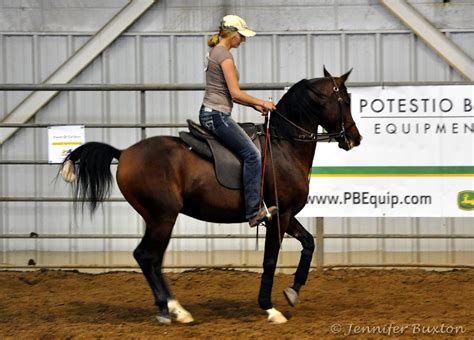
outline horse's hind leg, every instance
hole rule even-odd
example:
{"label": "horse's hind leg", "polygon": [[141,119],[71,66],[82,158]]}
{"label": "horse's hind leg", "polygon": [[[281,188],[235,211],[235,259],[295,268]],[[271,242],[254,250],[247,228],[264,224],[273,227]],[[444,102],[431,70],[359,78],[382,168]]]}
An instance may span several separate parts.
{"label": "horse's hind leg", "polygon": [[157,318],[162,323],[171,323],[170,312],[175,315],[178,322],[186,323],[194,321],[191,314],[182,308],[178,301],[173,296],[167,284],[162,271],[162,266],[164,253],[168,245],[175,220],[168,222],[161,221],[159,222],[147,223],[145,234],[142,240],[134,252],[134,256],[139,265],[151,288],[155,299],[155,303],[159,308],[160,313]]}
{"label": "horse's hind leg", "polygon": [[314,243],[314,238],[299,222],[295,217],[291,217],[287,232],[288,234],[300,241],[303,247],[299,263],[295,275],[293,286],[285,289],[284,292],[285,297],[291,306],[295,306],[298,301],[299,290],[306,282],[312,259],[315,246]]}

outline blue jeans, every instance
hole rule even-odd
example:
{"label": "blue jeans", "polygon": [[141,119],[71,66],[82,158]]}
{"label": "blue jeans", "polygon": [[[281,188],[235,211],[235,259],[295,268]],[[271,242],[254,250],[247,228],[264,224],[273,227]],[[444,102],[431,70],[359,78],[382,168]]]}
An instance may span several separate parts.
{"label": "blue jeans", "polygon": [[260,200],[262,161],[260,152],[245,132],[231,117],[230,113],[226,113],[206,108],[202,106],[200,112],[199,118],[201,125],[211,131],[221,143],[236,154],[243,161],[243,179],[246,219],[254,217],[258,211]]}

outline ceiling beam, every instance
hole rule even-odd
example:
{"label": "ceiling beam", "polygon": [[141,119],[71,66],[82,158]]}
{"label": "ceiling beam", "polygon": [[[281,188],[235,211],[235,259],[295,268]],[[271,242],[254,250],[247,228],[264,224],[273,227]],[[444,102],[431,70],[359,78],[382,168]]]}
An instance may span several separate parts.
{"label": "ceiling beam", "polygon": [[450,65],[459,72],[462,76],[468,80],[474,80],[474,63],[471,57],[433,25],[414,8],[404,0],[380,0],[380,2],[396,16],[432,49]]}
{"label": "ceiling beam", "polygon": [[[130,26],[156,1],[154,0],[129,0],[131,1],[113,17],[94,35],[77,51],[44,81],[45,84],[67,84],[83,70]],[[26,122],[30,119],[43,107],[58,94],[58,91],[35,91],[28,96],[13,109],[1,122],[17,124]],[[0,128],[0,146],[9,138],[20,128]]]}

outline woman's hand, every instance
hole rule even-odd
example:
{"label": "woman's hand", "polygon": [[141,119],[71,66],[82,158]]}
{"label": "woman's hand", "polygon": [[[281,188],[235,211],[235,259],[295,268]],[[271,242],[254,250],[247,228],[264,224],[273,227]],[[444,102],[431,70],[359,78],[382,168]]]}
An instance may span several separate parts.
{"label": "woman's hand", "polygon": [[269,101],[265,101],[264,100],[263,105],[262,105],[266,112],[270,111],[274,111],[276,108],[275,104],[273,102]]}
{"label": "woman's hand", "polygon": [[267,116],[268,112],[276,109],[276,107],[274,103],[270,101],[262,101],[262,104],[256,105],[253,106],[255,110],[256,110],[262,113],[262,116]]}

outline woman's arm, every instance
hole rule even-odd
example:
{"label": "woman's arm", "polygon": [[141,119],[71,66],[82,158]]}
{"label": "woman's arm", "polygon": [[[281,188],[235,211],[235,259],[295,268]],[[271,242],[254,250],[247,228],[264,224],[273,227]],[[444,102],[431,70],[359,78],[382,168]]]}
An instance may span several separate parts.
{"label": "woman's arm", "polygon": [[229,58],[222,61],[221,65],[227,85],[233,101],[242,105],[251,106],[255,109],[263,113],[265,112],[274,110],[277,107],[271,102],[256,98],[241,90],[238,81],[233,60]]}

